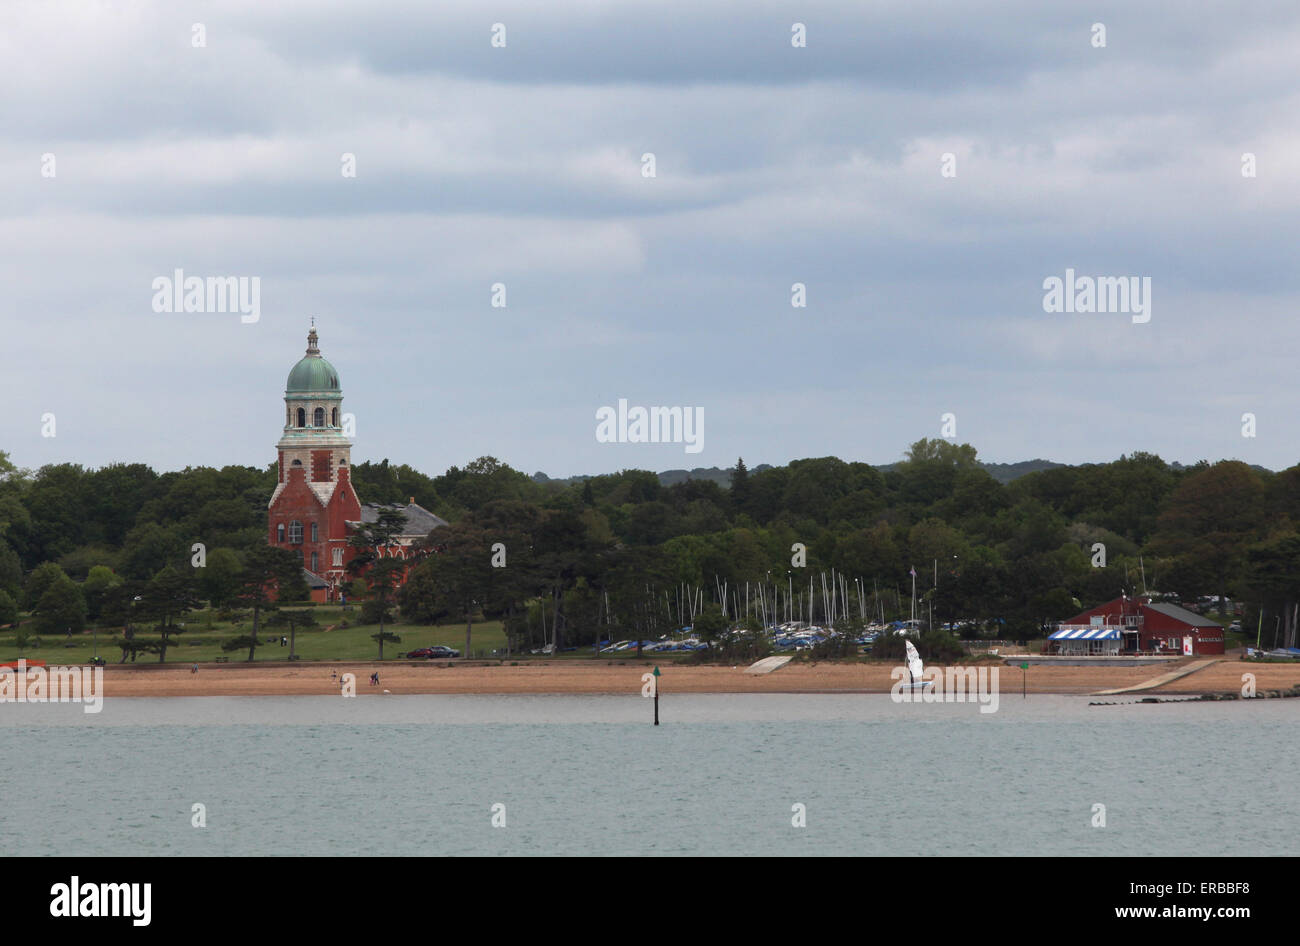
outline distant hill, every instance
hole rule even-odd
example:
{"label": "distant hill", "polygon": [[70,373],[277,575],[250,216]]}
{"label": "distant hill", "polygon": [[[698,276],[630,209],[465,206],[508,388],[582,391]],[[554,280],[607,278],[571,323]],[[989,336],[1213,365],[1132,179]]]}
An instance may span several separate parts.
{"label": "distant hill", "polygon": [[[1062,467],[1068,465],[1042,459],[1035,459],[1012,463],[979,463],[999,483],[1006,484],[1021,476],[1038,471]],[[729,487],[734,468],[722,469],[717,467],[660,471],[657,475],[662,485],[669,486],[690,480],[707,480],[715,482],[724,487]],[[565,478],[552,478],[540,471],[531,475],[534,481],[542,484],[551,483],[567,486],[593,478],[587,475],[578,475]],[[773,468],[770,464],[761,464],[750,468],[750,474]],[[895,469],[898,464],[876,465],[882,473]]]}
{"label": "distant hill", "polygon": [[[734,468],[722,469],[713,467],[709,468],[696,468],[690,471],[682,469],[663,471],[658,474],[661,484],[669,486],[690,480],[711,480],[724,487],[729,487]],[[761,464],[748,470],[751,474],[773,468],[768,464]]]}
{"label": "distant hill", "polygon": [[1006,484],[1019,477],[1027,474],[1044,470],[1059,468],[1068,465],[1042,459],[1034,459],[1012,463],[980,463],[981,467],[1002,484]]}
{"label": "distant hill", "polygon": [[[993,478],[1004,485],[1022,476],[1039,471],[1063,467],[1069,465],[1042,459],[1034,459],[1012,463],[979,463]],[[882,473],[892,471],[899,465],[894,464],[876,466]]]}
{"label": "distant hill", "polygon": [[[723,469],[712,467],[689,470],[679,469],[659,472],[657,475],[662,485],[669,486],[690,480],[710,480],[724,487],[729,487],[733,468]],[[587,475],[577,475],[565,478],[553,478],[539,471],[532,475],[532,480],[542,484],[553,483],[565,486],[583,482],[594,477]],[[750,469],[751,474],[772,468],[770,464],[761,464]]]}

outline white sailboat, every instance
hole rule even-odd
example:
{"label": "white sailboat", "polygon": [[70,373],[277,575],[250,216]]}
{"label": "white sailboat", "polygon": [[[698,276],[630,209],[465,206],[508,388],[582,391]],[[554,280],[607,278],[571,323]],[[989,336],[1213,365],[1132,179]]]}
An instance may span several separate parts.
{"label": "white sailboat", "polygon": [[913,643],[909,639],[905,644],[908,670],[909,674],[909,682],[899,684],[901,690],[912,691],[923,690],[934,685],[933,681],[923,681],[923,663]]}

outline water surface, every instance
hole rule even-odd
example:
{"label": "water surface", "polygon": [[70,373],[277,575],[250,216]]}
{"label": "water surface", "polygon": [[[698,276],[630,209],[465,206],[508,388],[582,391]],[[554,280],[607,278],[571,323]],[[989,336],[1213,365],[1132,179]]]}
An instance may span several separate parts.
{"label": "water surface", "polygon": [[[650,725],[650,701],[624,696],[458,695],[444,696],[116,698],[95,716],[74,705],[1,705],[0,828],[34,854],[341,855],[353,854],[1098,855],[1290,854],[1300,825],[1290,798],[1300,780],[1300,756],[1293,750],[1300,700],[1089,707],[1085,696],[1005,696],[995,714],[980,714],[975,704],[893,704],[887,695],[664,695],[659,728]],[[193,804],[206,806],[207,828],[191,827]],[[1091,827],[1094,804],[1106,805],[1106,828]],[[792,827],[793,805],[804,805],[807,827]],[[493,805],[504,805],[505,827],[492,827]]]}

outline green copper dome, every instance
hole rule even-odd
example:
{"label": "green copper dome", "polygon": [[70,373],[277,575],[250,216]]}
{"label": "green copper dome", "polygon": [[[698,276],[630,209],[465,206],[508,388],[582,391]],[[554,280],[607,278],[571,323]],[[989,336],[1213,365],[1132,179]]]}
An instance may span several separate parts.
{"label": "green copper dome", "polygon": [[321,357],[317,344],[318,338],[314,327],[309,334],[307,354],[291,370],[286,383],[286,394],[313,392],[337,392],[341,390],[337,371],[330,362]]}

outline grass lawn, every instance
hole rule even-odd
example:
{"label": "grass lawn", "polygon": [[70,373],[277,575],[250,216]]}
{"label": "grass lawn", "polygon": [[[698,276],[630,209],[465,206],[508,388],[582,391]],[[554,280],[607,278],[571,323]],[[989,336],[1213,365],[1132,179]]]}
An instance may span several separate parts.
{"label": "grass lawn", "polygon": [[[376,660],[379,645],[369,637],[378,631],[378,625],[337,627],[344,620],[355,621],[360,609],[345,612],[338,606],[322,606],[311,610],[319,626],[296,629],[295,653],[303,660],[316,661],[347,660]],[[121,653],[111,642],[122,634],[120,627],[74,634],[70,639],[62,635],[43,636],[38,647],[32,638],[20,653],[16,646],[14,629],[0,630],[0,661],[12,660],[21,656],[51,664],[74,664],[87,662],[95,652],[96,636],[99,655],[111,664],[120,661]],[[251,632],[251,617],[235,623],[218,621],[212,611],[190,613],[183,633],[173,636],[166,658],[167,662],[210,662],[225,656],[232,662],[246,661],[247,650],[227,652],[220,649],[223,642]],[[401,643],[385,642],[384,659],[394,659],[411,650],[440,643],[464,652],[465,628],[464,623],[436,626],[389,624],[385,628],[401,638]],[[474,624],[472,639],[474,656],[505,648],[505,637],[499,620]],[[289,637],[289,628],[260,626],[257,660],[286,660],[290,647],[279,645],[280,636]],[[142,653],[136,658],[136,664],[157,663],[158,655]],[[155,634],[138,633],[138,640],[158,640]]]}
{"label": "grass lawn", "polygon": [[[359,606],[345,610],[336,604],[313,607],[287,606],[288,611],[310,610],[318,625],[296,630],[294,653],[303,661],[378,660],[378,644],[369,636],[378,632],[378,625],[339,627],[360,617]],[[122,652],[111,643],[122,634],[122,628],[101,628],[67,636],[44,635],[37,646],[29,614],[20,614],[20,625],[30,638],[21,652],[16,645],[17,632],[11,628],[0,629],[0,663],[23,657],[51,664],[80,664],[89,661],[96,652],[110,665],[119,663]],[[215,611],[205,609],[187,614],[183,632],[172,637],[165,663],[208,663],[224,657],[231,663],[247,661],[247,649],[230,652],[221,650],[224,642],[251,632],[251,614],[235,622],[219,620]],[[401,638],[400,643],[385,642],[384,657],[388,661],[420,647],[443,645],[465,653],[465,626],[463,622],[441,625],[386,624],[385,629]],[[486,621],[473,624],[471,657],[504,657],[506,642],[501,621]],[[280,637],[289,637],[288,627],[265,624],[268,615],[263,615],[255,661],[285,661],[290,647],[280,645]],[[593,660],[595,655],[590,645],[553,655],[512,654],[511,659],[565,660]],[[641,660],[668,664],[690,660],[686,654],[646,653]],[[636,658],[634,651],[601,654],[599,659],[621,664]],[[157,664],[158,654],[139,653],[135,665]],[[137,631],[137,640],[158,641],[156,634]]]}

